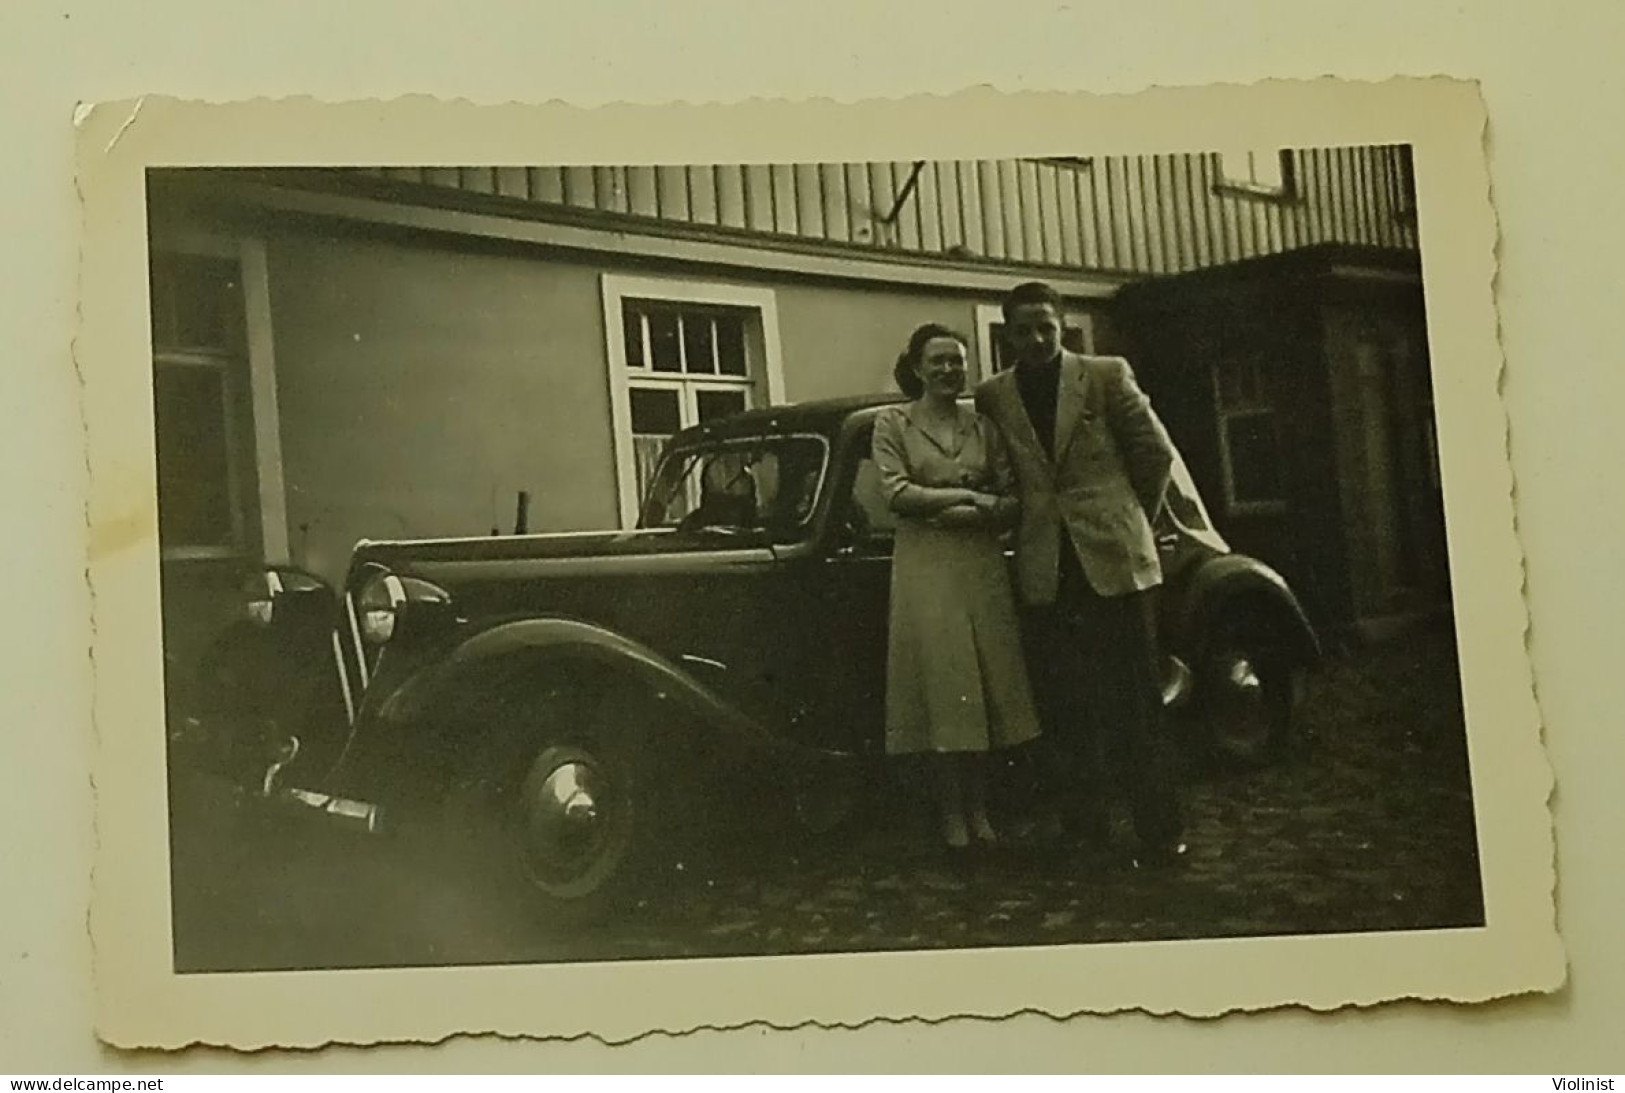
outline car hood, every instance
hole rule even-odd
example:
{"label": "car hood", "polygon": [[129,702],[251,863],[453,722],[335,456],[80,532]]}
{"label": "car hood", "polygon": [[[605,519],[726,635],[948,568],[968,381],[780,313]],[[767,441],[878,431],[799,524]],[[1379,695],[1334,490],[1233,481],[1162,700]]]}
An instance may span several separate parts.
{"label": "car hood", "polygon": [[448,539],[361,541],[353,552],[349,576],[353,582],[361,569],[377,564],[394,571],[455,580],[460,576],[497,566],[508,576],[625,571],[656,571],[675,566],[686,569],[698,565],[725,565],[730,560],[768,560],[774,556],[768,538],[763,532],[678,531],[667,529],[640,529],[628,531],[577,532]]}

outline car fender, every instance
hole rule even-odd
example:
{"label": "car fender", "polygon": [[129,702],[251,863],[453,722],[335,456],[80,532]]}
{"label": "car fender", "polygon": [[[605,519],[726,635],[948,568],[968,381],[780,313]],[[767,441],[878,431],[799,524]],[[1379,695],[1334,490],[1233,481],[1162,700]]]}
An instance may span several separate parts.
{"label": "car fender", "polygon": [[1319,639],[1302,606],[1283,577],[1268,565],[1250,556],[1233,553],[1213,556],[1197,564],[1179,583],[1164,620],[1170,650],[1197,663],[1206,652],[1204,639],[1213,621],[1229,607],[1241,601],[1265,604],[1270,622],[1286,640],[1288,650],[1298,664],[1317,661],[1322,653]]}
{"label": "car fender", "polygon": [[810,749],[777,736],[670,660],[632,638],[599,625],[568,617],[542,616],[500,622],[467,637],[402,682],[379,701],[368,719],[396,728],[422,722],[481,679],[485,671],[499,662],[524,657],[539,668],[558,667],[574,672],[608,672],[626,685],[628,697],[635,694],[669,705],[681,715],[676,721],[702,727],[744,750],[781,763],[817,768],[839,763],[846,756]]}

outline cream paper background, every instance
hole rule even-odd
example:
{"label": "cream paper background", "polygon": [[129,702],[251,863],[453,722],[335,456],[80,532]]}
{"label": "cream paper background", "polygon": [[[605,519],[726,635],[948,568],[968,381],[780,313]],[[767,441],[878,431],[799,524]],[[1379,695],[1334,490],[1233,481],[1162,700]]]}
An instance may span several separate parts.
{"label": "cream paper background", "polygon": [[[1474,1001],[1561,984],[1563,955],[1556,944],[1547,774],[1522,638],[1525,619],[1512,517],[1492,294],[1494,228],[1482,148],[1484,115],[1472,84],[1437,80],[1360,84],[1332,81],[1148,92],[1129,98],[981,93],[857,105],[765,103],[698,107],[484,107],[419,99],[345,106],[291,101],[206,106],[156,98],[96,106],[82,114],[79,187],[85,206],[81,325],[77,345],[90,449],[90,578],[95,626],[97,852],[92,923],[100,1034],[115,1045],[175,1047],[197,1041],[250,1048],[437,1038],[459,1031],[628,1039],[649,1031],[746,1024],[859,1023],[872,1019],[1147,1009],[1203,1016],[1297,1002],[1319,1009],[1413,997]],[[1058,150],[1055,133],[1078,134],[1095,154],[1208,147],[1413,143],[1422,253],[1487,926],[1470,930],[950,952],[265,974],[172,975],[170,933],[150,398],[144,172],[149,165],[244,163],[765,162],[993,158]]]}
{"label": "cream paper background", "polygon": [[[1508,228],[1503,260],[1518,253],[1517,240],[1525,239],[1526,272],[1509,262],[1500,281],[1508,365],[1506,385],[1515,459],[1521,442],[1527,453],[1520,461],[1522,530],[1529,549],[1534,649],[1562,796],[1557,801],[1560,845],[1568,848],[1563,868],[1563,923],[1574,971],[1572,986],[1556,998],[1510,1002],[1471,1010],[1412,1005],[1312,1019],[1301,1011],[1200,1023],[1132,1017],[1055,1024],[1033,1016],[1002,1023],[957,1023],[945,1028],[868,1028],[860,1032],[706,1033],[683,1039],[650,1038],[610,1056],[595,1044],[549,1045],[458,1042],[429,1055],[419,1048],[394,1049],[383,1054],[340,1051],[304,1056],[265,1055],[243,1060],[199,1052],[180,1058],[99,1054],[89,1036],[88,946],[80,929],[90,845],[88,771],[86,625],[73,621],[83,616],[88,598],[76,570],[85,550],[84,524],[76,518],[86,481],[79,450],[73,375],[64,347],[72,316],[74,226],[68,170],[67,99],[55,120],[18,110],[23,134],[37,136],[39,154],[20,154],[13,163],[6,238],[23,242],[5,258],[7,342],[19,363],[6,371],[8,418],[6,468],[8,493],[19,505],[9,563],[7,651],[17,684],[7,692],[8,749],[18,747],[12,790],[5,797],[6,929],[0,1067],[210,1069],[226,1065],[320,1069],[433,1068],[437,1069],[710,1066],[870,1067],[980,1065],[1086,1067],[1093,1069],[1282,1067],[1288,1069],[1428,1068],[1563,1069],[1605,1066],[1612,1043],[1603,1035],[1617,1020],[1621,965],[1617,930],[1619,879],[1608,870],[1620,828],[1618,797],[1608,793],[1619,769],[1619,737],[1607,712],[1617,710],[1617,678],[1604,658],[1611,641],[1595,625],[1609,621],[1619,584],[1606,565],[1616,512],[1598,505],[1618,491],[1596,472],[1617,461],[1605,459],[1610,434],[1603,380],[1613,343],[1603,325],[1613,320],[1609,246],[1618,248],[1618,218],[1611,218],[1607,180],[1617,176],[1621,151],[1610,123],[1619,94],[1598,98],[1594,109],[1575,102],[1565,111],[1551,105],[1571,76],[1593,94],[1619,76],[1602,61],[1616,53],[1618,24],[1558,38],[1561,17],[1549,9],[1539,26],[1486,27],[1419,5],[1418,34],[1395,33],[1403,22],[1380,4],[1363,5],[1357,23],[1343,25],[1321,13],[1319,22],[1306,20],[1301,8],[1254,12],[1277,19],[1261,24],[1235,14],[1267,5],[1227,7],[1223,27],[1188,8],[1186,25],[1203,40],[1199,52],[1156,34],[1175,25],[1151,4],[1137,8],[1138,38],[1115,16],[1091,22],[1067,11],[1049,12],[1050,20],[985,23],[1010,35],[1011,84],[1034,79],[1034,55],[1022,47],[1046,42],[1048,84],[1133,87],[1150,82],[1186,82],[1217,77],[1245,80],[1263,70],[1302,74],[1306,56],[1325,69],[1339,68],[1317,54],[1334,40],[1359,58],[1342,69],[1360,75],[1384,75],[1403,60],[1414,71],[1497,69],[1510,81],[1514,67],[1524,71],[1545,55],[1562,64],[1539,83],[1526,83],[1524,97],[1485,86],[1499,133],[1498,100],[1523,121],[1527,152],[1503,167],[1504,153],[1495,160],[1499,203]],[[443,48],[404,54],[376,37],[310,39],[253,33],[249,15],[195,34],[183,18],[164,19],[145,9],[160,34],[138,64],[146,80],[124,88],[129,74],[108,63],[95,73],[68,57],[66,71],[78,81],[114,90],[147,91],[159,86],[193,86],[193,80],[163,66],[186,60],[207,69],[213,62],[196,46],[215,42],[307,44],[306,58],[353,65],[302,85],[264,83],[274,77],[288,80],[288,57],[280,53],[268,69],[263,54],[249,52],[248,73],[233,68],[205,92],[216,96],[301,87],[328,95],[386,93],[410,87],[450,94],[470,90],[450,69],[430,63],[439,79],[402,72],[364,89],[351,86],[355,61],[386,52],[394,65],[415,57],[443,60],[451,52],[465,80],[487,80],[486,99],[513,97],[524,87],[532,99],[562,92],[589,103],[606,77],[619,70],[622,89],[667,69],[644,67],[642,77],[622,66],[641,48],[672,46],[671,32],[662,38],[657,19],[625,33],[608,55],[617,63],[577,68],[589,82],[573,92],[549,66],[549,82],[540,82],[511,49],[511,32],[486,46],[529,75],[504,85],[502,67],[477,72],[454,36],[425,37]],[[842,45],[888,63],[876,71],[894,79],[889,87],[875,88],[850,64],[812,65],[806,43],[823,40],[797,26],[758,26],[744,30],[762,43],[796,40],[794,55],[766,49],[748,54],[761,66],[729,93],[710,90],[716,97],[738,97],[755,91],[785,94],[945,90],[973,81],[982,68],[964,65],[947,87],[939,86],[943,54],[962,56],[967,40],[983,55],[995,40],[987,31],[924,53],[939,63],[918,67],[872,44],[877,41],[927,41],[931,33],[900,37],[878,32],[896,13],[876,18],[872,13],[861,42]],[[1485,687],[1496,697],[1468,708],[1476,728],[1483,716],[1522,725],[1532,742],[1533,706],[1526,687],[1509,687],[1521,673],[1522,649],[1509,653],[1504,634],[1470,634],[1466,656],[1470,695]],[[150,534],[150,518],[129,490],[146,472],[139,466],[115,465],[111,478],[98,473],[94,485],[114,501],[98,520],[100,566],[130,566]],[[989,1009],[1004,1009],[1006,967],[996,954],[964,954],[974,960],[956,962],[950,975],[935,961],[923,973],[914,957],[888,958],[882,981],[906,980],[919,991],[933,988],[932,976],[945,975],[947,990],[984,998]],[[1483,576],[1489,603],[1473,607],[1516,624],[1518,565],[1495,527],[1463,528],[1458,520],[1453,532],[1486,530],[1486,536],[1456,541],[1458,568],[1464,555]],[[1462,465],[1453,451],[1480,449],[1505,426],[1497,405],[1490,417],[1447,425],[1444,440],[1452,517],[1456,518],[1458,482],[1500,479],[1503,510],[1507,479],[1498,459]],[[27,26],[8,42],[54,40],[60,44],[99,43],[103,61],[113,61],[134,40],[126,29],[100,26],[69,33],[55,22],[62,12],[33,6],[6,18]],[[63,92],[62,72],[6,64],[6,80],[34,80],[7,97],[8,110]],[[1091,77],[1071,70],[1063,26],[1085,41],[1084,29],[1116,33]],[[1543,790],[1547,775],[1538,751],[1528,748],[1508,756],[1507,784]],[[151,926],[139,905],[115,908],[106,919],[109,935],[139,936]],[[1259,991],[1256,979],[1239,976],[1219,985],[1226,997],[1207,996],[1206,1010],[1248,1000],[1237,991]],[[1430,306],[1436,337],[1442,311],[1459,309],[1440,299],[1440,271],[1429,248]],[[1451,282],[1442,289],[1467,294],[1455,303],[1482,310],[1489,300],[1483,284]],[[1271,31],[1240,70],[1224,47],[1249,40],[1265,25]],[[1460,43],[1474,26],[1508,35],[1464,53]],[[420,1025],[446,1024],[443,1004],[420,1006],[409,1017]],[[158,1023],[178,1016],[165,998],[150,997],[145,1007]],[[1424,162],[1421,201],[1425,218],[1439,205]],[[1047,987],[1076,991],[1078,983],[1046,983],[1042,978],[1019,985],[1027,998]],[[707,94],[677,80],[648,98]],[[1477,960],[1458,955],[1467,965],[1459,973],[1487,994]],[[1554,953],[1536,951],[1526,971],[1548,975]],[[1175,970],[1168,981],[1140,980],[1141,989],[1179,989],[1171,978],[1204,978]],[[1575,136],[1588,124],[1609,125],[1595,131],[1617,143],[1602,145]],[[378,983],[394,990],[418,973],[378,973]],[[1342,943],[1350,974],[1373,960]],[[538,50],[550,64],[558,42],[546,46],[541,23],[533,23]],[[694,78],[741,75],[724,65],[687,72]],[[703,142],[685,140],[676,154],[705,160]],[[1532,421],[1535,440],[1519,440],[1519,405]],[[1506,207],[1508,186],[1525,201],[1522,221]],[[1231,105],[1248,121],[1259,122],[1256,106],[1241,98]],[[1513,898],[1524,914],[1545,896],[1538,891]],[[1221,962],[1246,942],[1206,946]],[[121,322],[139,321],[140,302],[125,300]],[[1468,403],[1494,392],[1494,381],[1462,394]],[[1403,978],[1416,972],[1409,956],[1388,971]],[[296,991],[296,1003],[307,1010],[322,995]],[[1465,1034],[1477,1053],[1465,1061],[1456,1053]],[[154,819],[150,809],[131,813],[134,829]],[[1308,53],[1275,53],[1283,37]],[[1474,228],[1451,245],[1473,251]],[[1141,946],[1131,955],[1137,959],[1170,947]],[[1534,120],[1529,113],[1529,95],[1545,103]],[[1387,121],[1379,110],[1362,122],[1379,128]],[[1559,122],[1570,127],[1564,140],[1549,139]],[[123,266],[123,276],[140,275],[138,261]],[[1489,236],[1481,236],[1478,262],[1488,254]],[[1380,28],[1386,53],[1366,32]],[[818,16],[841,22],[838,5]],[[1419,950],[1414,960],[1425,966],[1435,954]],[[36,173],[54,179],[57,189],[35,182]],[[102,98],[77,87],[67,97]],[[44,60],[49,52],[34,48],[21,54]],[[98,638],[119,641],[117,624]],[[1586,29],[1582,19],[1567,23],[1568,33]],[[1416,43],[1432,41],[1435,60]],[[1551,609],[1542,613],[1542,579]],[[746,1016],[772,1013],[758,1004]],[[1453,938],[1429,948],[1449,951]],[[977,145],[996,155],[996,141]],[[659,158],[662,150],[651,147],[645,158]],[[156,690],[148,683],[147,702],[155,701]],[[128,220],[110,230],[130,232]],[[1000,5],[1006,16],[1021,5]],[[954,25],[949,5],[942,19]],[[718,1057],[719,1047],[738,1054]],[[1466,204],[1480,203],[1480,190]]]}

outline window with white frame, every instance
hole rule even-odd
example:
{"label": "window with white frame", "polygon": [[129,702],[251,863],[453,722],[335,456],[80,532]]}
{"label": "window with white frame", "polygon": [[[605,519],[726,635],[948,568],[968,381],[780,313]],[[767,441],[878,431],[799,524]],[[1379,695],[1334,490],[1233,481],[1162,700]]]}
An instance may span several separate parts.
{"label": "window with white frame", "polygon": [[1283,440],[1280,415],[1271,388],[1267,361],[1261,353],[1240,351],[1225,354],[1215,363],[1213,376],[1216,398],[1221,457],[1227,510],[1234,513],[1256,513],[1277,511],[1286,505]]}
{"label": "window with white frame", "polygon": [[623,525],[632,525],[667,441],[680,430],[783,399],[775,300],[772,291],[739,286],[604,276],[604,298],[609,344],[620,512]]}
{"label": "window with white frame", "polygon": [[1222,186],[1264,196],[1284,196],[1289,192],[1290,180],[1285,153],[1280,150],[1230,150],[1219,153],[1219,171]]}
{"label": "window with white frame", "polygon": [[[983,379],[1006,369],[1013,363],[1004,344],[1004,318],[1000,304],[983,304],[976,307],[978,354]],[[1086,313],[1067,315],[1063,321],[1062,342],[1064,347],[1076,353],[1091,354],[1095,352],[1095,343],[1092,316]]]}
{"label": "window with white frame", "polygon": [[161,550],[166,559],[198,559],[258,555],[281,558],[287,553],[273,376],[270,371],[268,313],[263,250],[256,243],[190,239],[156,243],[149,257],[157,493]]}

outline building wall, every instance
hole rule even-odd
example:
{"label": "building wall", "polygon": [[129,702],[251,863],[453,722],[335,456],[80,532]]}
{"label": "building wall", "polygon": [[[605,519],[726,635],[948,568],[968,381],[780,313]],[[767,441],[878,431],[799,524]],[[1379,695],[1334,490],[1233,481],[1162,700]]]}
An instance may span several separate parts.
{"label": "building wall", "polygon": [[[970,371],[973,382],[992,374],[992,362],[981,359],[977,336],[978,310],[999,304],[999,295],[871,287],[846,284],[794,283],[777,287],[780,326],[785,348],[787,400],[797,401],[894,390],[893,365],[912,331],[923,322],[941,322],[969,339]],[[1070,301],[1068,307],[1068,323],[1088,321],[1100,351],[1109,351],[1114,342],[1103,301]]]}
{"label": "building wall", "polygon": [[[1345,565],[1334,450],[1325,440],[1332,430],[1332,411],[1326,390],[1316,286],[1311,283],[1228,279],[1198,287],[1130,294],[1119,300],[1119,321],[1127,327],[1128,350],[1139,377],[1185,459],[1219,529],[1233,549],[1264,561],[1283,574],[1319,626],[1334,628],[1349,621],[1349,595],[1341,573]],[[1284,504],[1274,509],[1231,508],[1227,501],[1214,367],[1217,360],[1238,350],[1255,354],[1266,363],[1262,379],[1279,409]],[[1269,324],[1258,323],[1260,313],[1272,316]]]}
{"label": "building wall", "polygon": [[688,166],[378,168],[360,172],[402,186],[404,196],[433,190],[495,198],[546,210],[576,211],[859,249],[959,256],[1028,265],[1152,274],[1181,272],[1331,241],[1415,250],[1416,246],[1409,152],[1400,146],[1286,150],[1284,154],[1287,189],[1279,195],[1227,183],[1223,157],[1215,152],[1054,160],[926,161],[916,175],[913,162]]}
{"label": "building wall", "polygon": [[813,282],[777,283],[693,269],[586,263],[563,253],[458,244],[455,240],[296,231],[275,234],[267,245],[289,540],[292,559],[331,578],[338,576],[357,538],[481,535],[512,530],[517,492],[529,492],[531,531],[576,530],[615,526],[617,518],[607,354],[599,279],[606,274],[766,285],[775,292],[787,401],[893,390],[892,364],[915,325],[935,319],[960,328],[976,347],[977,306],[997,303],[997,296]]}
{"label": "building wall", "polygon": [[356,539],[410,536],[467,536],[512,529],[516,492],[527,489],[551,528],[578,529],[610,525],[615,515],[602,330],[596,272],[583,266],[528,261],[508,254],[435,248],[386,240],[292,234],[275,239],[268,248],[290,545],[296,557],[321,573],[336,574]]}
{"label": "building wall", "polygon": [[1449,592],[1447,553],[1436,459],[1427,442],[1433,408],[1427,398],[1428,360],[1421,318],[1399,300],[1342,300],[1325,308],[1326,356],[1331,394],[1338,407],[1334,439],[1340,473],[1338,483],[1346,536],[1346,562],[1356,614],[1363,619],[1381,619],[1431,609],[1446,601]]}
{"label": "building wall", "polygon": [[787,400],[793,402],[851,394],[893,391],[892,365],[913,329],[924,322],[937,321],[961,329],[974,344],[974,300],[925,291],[899,292],[830,285],[797,284],[779,288],[779,320],[784,349]]}
{"label": "building wall", "polygon": [[[1398,271],[1371,267],[1363,277],[1342,276],[1339,267],[1356,268],[1355,259],[1305,261],[1300,257],[1137,286],[1120,294],[1114,306],[1132,341],[1131,355],[1232,547],[1268,562],[1286,577],[1319,627],[1329,631],[1374,626],[1448,605],[1449,580],[1437,464],[1428,442],[1431,420],[1425,322],[1420,287]],[[1239,350],[1261,361],[1265,400],[1276,410],[1284,504],[1266,509],[1227,506],[1214,366]]]}
{"label": "building wall", "polygon": [[[927,163],[894,226],[881,223],[912,168],[909,164],[676,168],[455,168],[303,172],[404,203],[468,202],[503,220],[571,218],[598,229],[669,233],[666,257],[562,249],[550,240],[463,235],[430,219],[396,227],[243,206],[222,193],[157,209],[155,224],[264,240],[290,560],[335,579],[359,538],[483,535],[513,527],[516,494],[529,492],[531,530],[571,530],[615,526],[619,510],[601,276],[614,273],[752,285],[775,292],[786,400],[890,390],[892,361],[915,324],[936,319],[965,331],[978,375],[978,326],[1006,283],[1067,269],[1086,293],[1112,282],[1089,272],[1171,273],[1335,239],[1414,250],[1407,157],[1400,148],[1296,151],[1289,156],[1290,195],[1265,198],[1221,186],[1218,155],[1105,157],[1076,162]],[[792,243],[821,252],[821,271],[769,272],[744,259],[701,268],[693,256],[719,244],[741,256]],[[167,604],[208,583],[198,602],[217,602],[230,565],[165,564]],[[1097,349],[1135,351],[1116,336],[1105,299],[1088,302]],[[843,258],[873,257],[891,251],[889,281],[865,280]],[[1280,530],[1260,527],[1255,549],[1266,557],[1283,549]],[[1206,440],[1193,437],[1192,468],[1203,471]],[[1238,546],[1255,547],[1240,525]]]}

